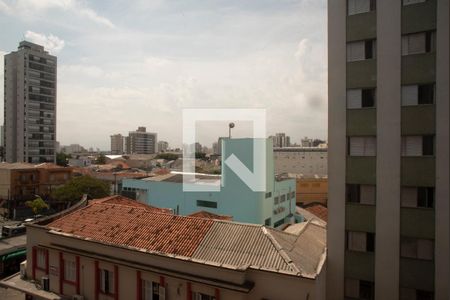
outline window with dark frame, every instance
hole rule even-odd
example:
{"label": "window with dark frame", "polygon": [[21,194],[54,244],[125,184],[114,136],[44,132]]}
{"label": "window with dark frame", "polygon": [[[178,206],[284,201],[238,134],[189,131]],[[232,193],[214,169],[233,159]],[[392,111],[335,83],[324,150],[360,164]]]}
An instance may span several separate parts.
{"label": "window with dark frame", "polygon": [[360,299],[369,300],[375,299],[374,298],[374,283],[369,281],[360,280],[359,284],[359,288],[360,294],[359,292]]}
{"label": "window with dark frame", "polygon": [[433,104],[434,102],[434,98],[435,84],[426,84],[424,85],[418,85],[418,104]]}
{"label": "window with dark frame", "polygon": [[433,208],[434,206],[434,188],[432,187],[418,187],[417,190],[417,207],[426,208]]}
{"label": "window with dark frame", "polygon": [[422,149],[423,155],[427,155],[431,156],[434,155],[434,136],[432,135],[426,135],[422,137]]}
{"label": "window with dark frame", "polygon": [[213,208],[217,208],[217,202],[210,201],[204,200],[197,200],[197,206],[200,207]]}
{"label": "window with dark frame", "polygon": [[376,92],[375,88],[370,88],[372,89],[363,89],[362,91],[361,106],[362,108],[375,107]]}

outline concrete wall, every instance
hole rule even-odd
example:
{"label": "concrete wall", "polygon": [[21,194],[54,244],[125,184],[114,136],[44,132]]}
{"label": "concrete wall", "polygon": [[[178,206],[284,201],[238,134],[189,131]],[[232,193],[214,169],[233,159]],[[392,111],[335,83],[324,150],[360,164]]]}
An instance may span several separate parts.
{"label": "concrete wall", "polygon": [[327,149],[297,149],[295,150],[287,148],[288,149],[278,149],[274,151],[275,174],[287,173],[302,174],[308,177],[312,177],[316,175],[322,176],[326,176],[328,171],[327,168],[327,158],[328,156]]}

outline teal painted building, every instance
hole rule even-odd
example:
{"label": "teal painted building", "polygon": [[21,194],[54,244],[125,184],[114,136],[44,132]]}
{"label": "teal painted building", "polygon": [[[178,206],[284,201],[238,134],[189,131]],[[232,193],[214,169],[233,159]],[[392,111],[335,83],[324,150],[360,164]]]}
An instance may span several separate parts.
{"label": "teal painted building", "polygon": [[[275,178],[274,170],[273,147],[271,139],[260,139],[244,138],[242,139],[224,139],[222,145],[222,171],[221,175],[196,174],[196,179],[184,183],[188,185],[198,185],[217,190],[215,191],[183,191],[183,173],[174,173],[141,179],[128,179],[123,181],[123,189],[126,194],[131,193],[140,201],[157,207],[170,208],[177,214],[188,215],[203,210],[217,214],[231,216],[234,221],[247,223],[264,224],[275,228],[299,218],[295,213],[296,204],[295,200],[296,190],[295,179],[287,179],[279,180]],[[265,174],[265,191],[253,191],[225,162],[233,154],[252,172],[254,163],[266,163]],[[254,146],[256,155],[259,159],[254,160]],[[259,154],[264,152],[265,147],[265,156]]]}

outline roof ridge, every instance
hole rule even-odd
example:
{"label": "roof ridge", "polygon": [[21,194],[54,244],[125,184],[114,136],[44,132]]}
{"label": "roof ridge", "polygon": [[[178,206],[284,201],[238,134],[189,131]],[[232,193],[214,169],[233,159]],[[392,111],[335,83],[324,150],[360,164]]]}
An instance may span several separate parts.
{"label": "roof ridge", "polygon": [[265,226],[262,226],[262,231],[263,233],[269,240],[272,243],[276,250],[280,255],[287,265],[292,268],[294,272],[301,275],[301,270],[295,265],[290,257],[283,248],[267,229]]}

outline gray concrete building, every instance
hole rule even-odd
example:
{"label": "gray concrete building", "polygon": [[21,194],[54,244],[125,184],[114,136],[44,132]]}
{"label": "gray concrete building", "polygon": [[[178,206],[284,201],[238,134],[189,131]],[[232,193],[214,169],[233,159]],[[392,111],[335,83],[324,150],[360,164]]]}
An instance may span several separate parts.
{"label": "gray concrete building", "polygon": [[449,0],[328,0],[328,51],[329,146],[328,163],[329,171],[327,285],[327,299],[450,299],[449,286],[449,244],[449,51]]}
{"label": "gray concrete building", "polygon": [[124,137],[120,134],[115,134],[110,136],[111,142],[111,154],[120,155],[124,153]]}
{"label": "gray concrete building", "polygon": [[42,46],[25,41],[19,43],[18,50],[5,55],[4,78],[4,139],[6,162],[27,162],[31,163],[50,162],[55,162],[56,123],[57,83],[57,58],[49,54]]}
{"label": "gray concrete building", "polygon": [[129,132],[129,136],[125,138],[126,150],[127,154],[153,154],[157,152],[157,133],[146,132],[146,127],[139,127],[136,131]]}

